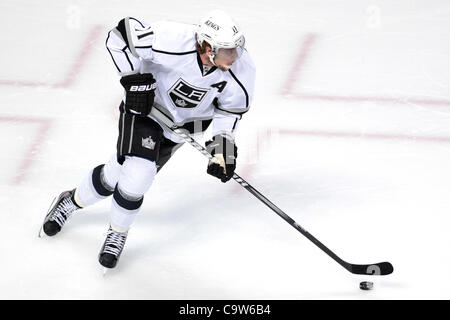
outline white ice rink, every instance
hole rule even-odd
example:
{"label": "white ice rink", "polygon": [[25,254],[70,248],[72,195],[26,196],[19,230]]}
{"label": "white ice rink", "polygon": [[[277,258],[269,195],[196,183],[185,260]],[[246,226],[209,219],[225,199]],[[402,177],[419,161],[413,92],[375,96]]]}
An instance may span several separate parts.
{"label": "white ice rink", "polygon": [[[241,122],[237,138],[239,150],[237,172],[338,255],[351,263],[393,262],[394,274],[384,277],[354,276],[345,270],[234,181],[224,184],[206,174],[205,158],[189,145],[182,147],[158,175],[133,226],[118,267],[104,277],[96,258],[108,226],[110,199],[79,212],[55,238],[37,238],[40,225],[53,198],[62,191],[76,186],[88,170],[106,161],[115,150],[118,110],[122,90],[115,68],[104,46],[107,33],[125,15],[152,21],[167,19],[192,23],[214,6],[205,1],[174,0],[170,1],[0,1],[1,64],[0,75],[0,227],[0,299],[450,299],[450,271],[450,1],[306,0],[221,1],[219,8],[227,10],[245,29],[248,49],[257,67],[256,101]],[[373,291],[360,291],[358,283],[365,280],[375,281]]]}

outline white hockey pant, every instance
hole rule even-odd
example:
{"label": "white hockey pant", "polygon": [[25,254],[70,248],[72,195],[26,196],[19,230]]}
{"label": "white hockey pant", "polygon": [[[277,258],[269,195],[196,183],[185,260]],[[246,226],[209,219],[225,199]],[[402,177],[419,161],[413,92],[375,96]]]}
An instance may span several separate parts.
{"label": "white hockey pant", "polygon": [[126,156],[124,163],[120,166],[114,154],[105,165],[100,165],[89,172],[82,181],[75,194],[75,201],[82,207],[88,206],[106,198],[112,194],[113,196],[110,215],[111,225],[116,231],[125,231],[129,229],[141,207],[144,195],[149,189],[157,172],[156,163],[152,161],[137,157],[131,156]]}

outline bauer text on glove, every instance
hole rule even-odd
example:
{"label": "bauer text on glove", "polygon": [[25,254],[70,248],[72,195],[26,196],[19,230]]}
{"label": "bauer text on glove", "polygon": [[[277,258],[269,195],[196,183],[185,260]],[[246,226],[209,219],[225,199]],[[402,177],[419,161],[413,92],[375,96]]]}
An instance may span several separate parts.
{"label": "bauer text on glove", "polygon": [[120,81],[126,92],[125,110],[132,113],[139,114],[142,116],[147,116],[150,112],[154,102],[155,93],[156,85],[155,79],[151,73],[145,74],[135,74],[122,77]]}

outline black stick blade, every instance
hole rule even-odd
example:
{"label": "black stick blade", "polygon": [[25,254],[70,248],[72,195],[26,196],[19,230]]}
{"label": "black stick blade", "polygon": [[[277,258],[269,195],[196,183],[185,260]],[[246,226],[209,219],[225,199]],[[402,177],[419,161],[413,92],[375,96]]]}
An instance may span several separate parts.
{"label": "black stick blade", "polygon": [[392,273],[394,269],[391,263],[387,262],[383,262],[379,263],[367,265],[348,264],[347,268],[350,272],[354,274],[369,275],[387,275]]}

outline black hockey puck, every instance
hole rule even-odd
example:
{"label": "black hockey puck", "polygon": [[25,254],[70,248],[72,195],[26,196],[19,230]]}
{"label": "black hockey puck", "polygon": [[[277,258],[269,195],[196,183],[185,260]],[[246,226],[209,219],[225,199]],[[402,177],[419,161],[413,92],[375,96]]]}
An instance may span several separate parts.
{"label": "black hockey puck", "polygon": [[359,286],[360,286],[360,289],[365,290],[372,290],[373,288],[373,282],[364,281],[362,282],[361,282]]}

